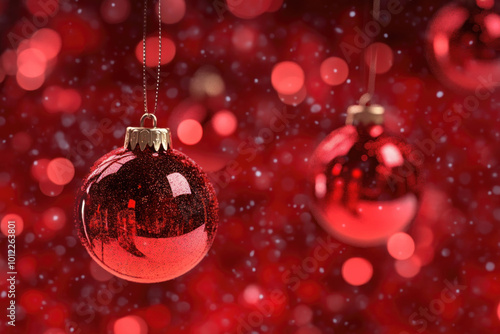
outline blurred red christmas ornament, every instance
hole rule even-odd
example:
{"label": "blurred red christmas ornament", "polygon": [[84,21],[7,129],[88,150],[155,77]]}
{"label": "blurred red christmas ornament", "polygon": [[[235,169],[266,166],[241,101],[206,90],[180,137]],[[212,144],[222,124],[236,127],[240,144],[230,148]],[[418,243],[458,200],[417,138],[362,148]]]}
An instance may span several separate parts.
{"label": "blurred red christmas ornament", "polygon": [[323,140],[312,155],[312,210],[317,219],[328,232],[343,242],[357,246],[371,246],[383,244],[393,234],[406,228],[416,215],[418,204],[418,187],[419,171],[417,167],[422,161],[423,157],[412,151],[410,146],[400,139],[385,133],[382,125],[384,109],[377,105],[367,106],[355,105],[348,108],[347,125],[334,131]]}
{"label": "blurred red christmas ornament", "polygon": [[[128,127],[124,147],[112,151],[97,161],[78,192],[76,208],[76,223],[81,241],[93,259],[107,271],[126,280],[145,283],[159,282],[175,278],[189,271],[205,256],[213,241],[218,223],[218,205],[215,193],[205,174],[196,163],[180,152],[172,149],[169,129],[156,129],[156,118],[151,114],[146,114],[141,120],[141,127]],[[153,117],[154,128],[143,128],[144,117]]]}
{"label": "blurred red christmas ornament", "polygon": [[478,94],[485,94],[484,89],[492,89],[500,84],[500,25],[499,2],[478,0],[463,4],[453,3],[445,6],[437,12],[429,27],[428,34],[428,56],[430,64],[438,78],[444,83],[453,87],[476,92]]}

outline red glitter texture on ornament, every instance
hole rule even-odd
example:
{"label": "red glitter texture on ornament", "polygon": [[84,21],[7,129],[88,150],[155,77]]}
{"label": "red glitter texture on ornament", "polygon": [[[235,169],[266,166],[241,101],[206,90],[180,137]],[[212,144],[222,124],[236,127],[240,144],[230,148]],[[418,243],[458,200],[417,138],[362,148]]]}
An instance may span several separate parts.
{"label": "red glitter texture on ornament", "polygon": [[334,131],[320,143],[312,157],[312,208],[317,218],[324,228],[341,241],[358,246],[370,246],[382,244],[394,233],[405,229],[416,215],[418,206],[418,187],[419,181],[418,156],[412,153],[411,147],[399,139],[384,133],[378,125],[365,127],[348,125]]}
{"label": "red glitter texture on ornament", "polygon": [[148,147],[142,152],[138,147],[133,151],[122,148],[112,151],[97,161],[77,194],[76,223],[81,241],[95,261],[108,271],[117,276],[130,281],[148,283],[164,281],[175,278],[187,272],[200,262],[212,244],[218,224],[218,205],[215,193],[204,172],[187,156],[173,149],[165,151],[155,152]]}

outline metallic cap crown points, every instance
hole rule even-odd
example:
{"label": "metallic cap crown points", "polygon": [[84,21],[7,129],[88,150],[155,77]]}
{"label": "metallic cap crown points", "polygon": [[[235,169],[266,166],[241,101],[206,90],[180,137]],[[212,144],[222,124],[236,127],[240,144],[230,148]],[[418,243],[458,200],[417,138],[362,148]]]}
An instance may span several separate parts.
{"label": "metallic cap crown points", "polygon": [[[141,119],[141,127],[127,127],[126,133],[124,147],[133,150],[139,145],[142,152],[147,147],[152,147],[155,151],[159,151],[161,147],[166,151],[171,145],[171,133],[169,128],[156,128],[157,123],[156,118],[153,114],[144,114]],[[144,122],[145,118],[152,118],[154,127],[152,128],[148,128],[144,127]]]}
{"label": "metallic cap crown points", "polygon": [[362,105],[353,105],[348,108],[347,113],[346,124],[355,126],[361,124],[366,125],[371,124],[375,124],[379,125],[383,124],[384,120],[384,108],[379,105],[372,105],[368,106]]}

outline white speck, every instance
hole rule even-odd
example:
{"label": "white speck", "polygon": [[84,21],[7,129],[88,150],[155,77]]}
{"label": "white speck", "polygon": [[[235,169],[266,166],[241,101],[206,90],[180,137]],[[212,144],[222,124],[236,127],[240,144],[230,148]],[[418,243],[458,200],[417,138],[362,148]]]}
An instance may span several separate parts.
{"label": "white speck", "polygon": [[486,270],[491,272],[492,271],[495,269],[495,264],[492,262],[487,262],[485,268],[486,266]]}
{"label": "white speck", "polygon": [[497,185],[493,187],[493,193],[496,195],[500,195],[500,186]]}
{"label": "white speck", "polygon": [[171,88],[167,90],[167,97],[172,99],[176,97],[177,97],[178,93],[178,92],[177,88]]}
{"label": "white speck", "polygon": [[311,108],[311,112],[314,113],[316,113],[320,111],[321,110],[321,106],[318,104],[314,104]]}
{"label": "white speck", "polygon": [[495,220],[500,221],[500,208],[497,208],[493,210],[493,216]]}
{"label": "white speck", "polygon": [[438,91],[436,95],[438,98],[442,98],[444,95],[443,91]]}

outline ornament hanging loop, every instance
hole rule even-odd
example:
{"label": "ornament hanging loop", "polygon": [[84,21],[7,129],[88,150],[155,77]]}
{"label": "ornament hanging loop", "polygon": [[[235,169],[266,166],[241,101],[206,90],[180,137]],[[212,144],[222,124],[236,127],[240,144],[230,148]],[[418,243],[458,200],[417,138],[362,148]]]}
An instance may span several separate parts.
{"label": "ornament hanging loop", "polygon": [[359,104],[362,106],[366,106],[367,105],[371,102],[372,96],[370,93],[366,93],[362,95],[359,100]]}
{"label": "ornament hanging loop", "polygon": [[152,119],[153,123],[153,128],[157,128],[157,119],[155,115],[150,113],[146,113],[141,117],[140,122],[140,127],[144,127],[144,122],[146,118]]}

